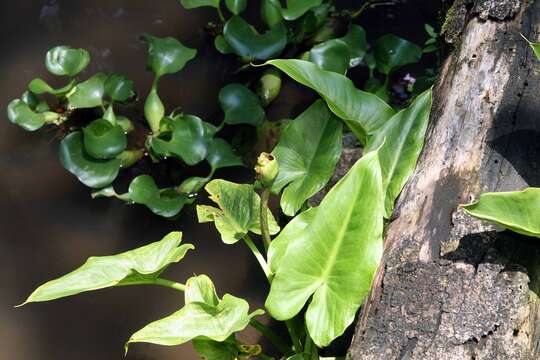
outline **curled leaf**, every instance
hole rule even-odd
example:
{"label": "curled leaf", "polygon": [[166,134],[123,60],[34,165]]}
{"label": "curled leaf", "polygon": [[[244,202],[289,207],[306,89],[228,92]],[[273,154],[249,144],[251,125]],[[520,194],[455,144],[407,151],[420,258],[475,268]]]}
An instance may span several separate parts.
{"label": "curled leaf", "polygon": [[127,143],[127,138],[122,128],[118,125],[114,125],[110,122],[104,119],[96,119],[83,129],[84,139],[84,148],[89,155],[97,159],[110,159],[115,157],[125,150]]}
{"label": "curled leaf", "polygon": [[35,112],[26,102],[20,99],[15,99],[8,104],[7,111],[7,115],[10,122],[18,125],[28,131],[34,131],[40,129],[46,122],[53,122],[62,118],[59,114],[51,112],[39,113]]}
{"label": "curled leaf", "polygon": [[87,80],[76,85],[72,91],[67,96],[70,108],[91,108],[103,105],[103,98],[105,91],[104,84],[107,76],[99,72]]}
{"label": "curled leaf", "polygon": [[230,124],[249,124],[255,126],[259,125],[264,121],[265,115],[264,109],[262,107],[257,96],[248,88],[241,84],[234,83],[227,85],[220,90],[219,97],[220,104],[225,114],[225,123]]}
{"label": "curled leaf", "polygon": [[112,74],[107,77],[104,83],[104,88],[105,94],[113,101],[124,102],[129,100],[135,98],[136,94],[134,90],[133,81],[132,81],[121,75],[117,74]]}
{"label": "curled leaf", "polygon": [[243,166],[243,163],[241,159],[238,155],[234,153],[232,148],[229,143],[222,139],[212,139],[209,146],[208,151],[207,160],[211,167],[212,171],[222,168],[236,166]]}
{"label": "curled leaf", "polygon": [[90,61],[90,56],[87,50],[81,49],[75,49],[68,46],[58,46],[51,49],[47,52],[45,63],[47,70],[54,75],[62,76],[66,75],[72,77],[78,74],[86,68]]}

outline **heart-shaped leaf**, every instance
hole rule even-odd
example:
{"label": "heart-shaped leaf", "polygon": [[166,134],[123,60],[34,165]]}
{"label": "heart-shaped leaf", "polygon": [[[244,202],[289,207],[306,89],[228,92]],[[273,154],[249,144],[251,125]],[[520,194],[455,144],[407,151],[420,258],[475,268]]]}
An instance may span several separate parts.
{"label": "heart-shaped leaf", "polygon": [[72,88],[75,84],[75,79],[72,79],[68,84],[63,87],[56,89],[48,84],[43,80],[39,78],[35,78],[29,83],[28,88],[31,92],[38,95],[47,93],[51,94],[55,96],[63,96],[73,89]]}
{"label": "heart-shaped leaf", "polygon": [[[252,185],[246,184],[237,184],[220,179],[216,179],[208,183],[205,188],[210,195],[210,199],[218,205],[219,209],[211,206],[201,205],[197,205],[197,210],[198,218],[200,223],[209,222],[215,222],[216,229],[220,232],[223,242],[227,244],[233,244],[244,237],[250,231],[261,235],[260,224],[260,197],[254,190]],[[269,229],[271,234],[275,234],[280,230],[270,210],[268,214]]]}
{"label": "heart-shaped leaf", "polygon": [[190,249],[194,249],[193,244],[181,244],[182,232],[171,232],[161,240],[126,252],[111,256],[90,257],[82,266],[68,274],[44,284],[37,288],[28,298],[23,305],[27,303],[48,301],[78,294],[84,292],[116,286],[149,283],[158,278],[161,272],[166,269],[169,265],[180,261]]}
{"label": "heart-shaped leaf", "polygon": [[132,81],[121,75],[117,74],[111,74],[106,78],[104,85],[104,90],[105,94],[113,101],[124,102],[135,98],[136,94],[134,90],[134,86]]}
{"label": "heart-shaped leaf", "polygon": [[242,84],[233,83],[227,85],[220,90],[219,97],[220,104],[225,114],[225,123],[230,124],[248,124],[256,126],[262,123],[265,117],[265,113],[256,94]]}
{"label": "heart-shaped leaf", "polygon": [[84,140],[83,138],[84,148],[89,155],[97,159],[110,159],[115,157],[125,150],[127,143],[127,138],[122,128],[118,125],[114,125],[110,122],[104,119],[97,119],[83,129]]}
{"label": "heart-shaped leaf", "polygon": [[15,99],[8,104],[7,113],[8,118],[11,122],[20,126],[27,131],[34,131],[40,129],[44,124],[49,122],[53,123],[56,121],[61,121],[61,117],[59,114],[52,112],[37,113],[24,101],[20,99]]}
{"label": "heart-shaped leaf", "polygon": [[208,153],[208,149],[210,144],[210,137],[205,126],[203,121],[197,116],[184,114],[180,114],[171,119],[172,132],[163,133],[158,137],[151,138],[150,143],[152,149],[157,155],[164,156],[175,156],[181,158],[187,165],[194,165],[205,159]]}
{"label": "heart-shaped leaf", "polygon": [[187,62],[193,59],[197,55],[197,50],[185,46],[176,39],[171,37],[160,38],[148,34],[144,34],[143,37],[149,45],[148,68],[152,70],[157,78],[161,77],[162,75],[175,73],[181,70],[185,66]]}
{"label": "heart-shaped leaf", "polygon": [[[189,278],[186,283],[185,306],[180,310],[164,318],[149,324],[142,329],[133,334],[126,345],[137,342],[144,342],[170,346],[182,344],[193,339],[202,340],[212,340],[220,342],[225,341],[233,334],[244,329],[252,318],[264,314],[263,310],[257,310],[250,314],[249,305],[246,301],[228,294],[224,295],[222,299],[217,298],[214,287],[210,279],[205,275]],[[212,294],[210,298],[200,294]]]}
{"label": "heart-shaped leaf", "polygon": [[272,191],[278,193],[286,186],[281,197],[281,208],[286,215],[293,216],[301,208],[305,201],[322,189],[331,177],[341,154],[342,130],[342,123],[328,109],[323,100],[318,100],[299,116],[284,130],[276,147],[272,153],[276,158],[279,166],[279,172],[272,185]]}
{"label": "heart-shaped leaf", "polygon": [[339,39],[332,39],[315,46],[309,51],[309,60],[318,65],[321,69],[338,73],[345,74],[349,66],[351,56],[348,45],[343,41]]}
{"label": "heart-shaped leaf", "polygon": [[378,39],[374,47],[374,54],[378,70],[384,74],[389,74],[400,67],[417,62],[421,59],[422,53],[422,49],[417,45],[404,39],[391,34],[387,34]]}
{"label": "heart-shaped leaf", "polygon": [[222,139],[213,139],[210,144],[208,149],[208,153],[207,160],[211,167],[212,171],[222,168],[226,167],[239,166],[243,166],[243,163],[240,157],[234,153],[232,148],[229,143]]}
{"label": "heart-shaped leaf", "polygon": [[[284,252],[278,262],[276,271],[266,303],[266,307],[272,316],[279,320],[290,319],[300,312],[308,300],[313,295],[305,316],[307,329],[312,339],[319,347],[323,347],[342,334],[353,321],[356,313],[370,289],[372,280],[382,255],[383,245],[382,241],[384,206],[384,196],[381,173],[377,152],[372,152],[367,154],[350,169],[347,175],[340,180],[326,196],[313,214],[303,216],[302,221],[310,220],[305,226],[293,220],[271,244],[270,248],[280,247],[276,253]],[[275,245],[284,242],[289,246]],[[289,231],[289,225],[296,228]],[[303,227],[305,231],[297,231]]]}
{"label": "heart-shaped leaf", "polygon": [[379,156],[383,177],[383,187],[386,193],[385,200],[386,219],[390,217],[397,197],[414,170],[421,151],[423,147],[425,135],[429,119],[432,100],[432,91],[429,89],[417,97],[409,107],[398,112],[369,139],[366,151],[371,151],[380,147]]}
{"label": "heart-shaped leaf", "polygon": [[58,46],[51,49],[47,52],[45,64],[48,71],[55,75],[62,76],[66,75],[72,77],[78,74],[86,68],[90,61],[90,56],[87,50],[81,49],[74,49],[68,46]]}
{"label": "heart-shaped leaf", "polygon": [[101,73],[98,73],[87,80],[76,85],[74,91],[70,92],[67,96],[70,108],[91,108],[103,105],[103,98],[105,90],[104,85],[107,76]]}
{"label": "heart-shaped leaf", "polygon": [[180,0],[181,5],[185,8],[188,9],[196,8],[201,7],[207,6],[217,8],[219,7],[220,0]]}
{"label": "heart-shaped leaf", "polygon": [[259,34],[252,26],[239,16],[233,16],[226,23],[223,30],[223,35],[228,44],[238,56],[245,57],[249,59],[254,59],[265,60],[279,55],[283,50],[287,43],[287,31],[285,26],[281,22],[263,34]]}
{"label": "heart-shaped leaf", "polygon": [[247,0],[225,0],[225,3],[227,7],[234,15],[238,15],[247,8]]}
{"label": "heart-shaped leaf", "polygon": [[112,183],[118,174],[121,163],[120,159],[101,160],[95,159],[88,155],[84,149],[83,142],[83,134],[79,131],[68,134],[60,143],[60,148],[59,155],[60,161],[63,167],[78,178],[85,185],[92,188],[102,188]]}
{"label": "heart-shaped leaf", "polygon": [[355,87],[352,81],[343,75],[321,69],[316,65],[308,61],[292,59],[288,60],[280,60],[270,60],[267,63],[275,66],[302,84],[311,88],[319,93],[326,102],[332,112],[342,119],[364,144],[368,135],[381,126],[394,114],[394,110],[386,103],[375,95],[359,90]]}
{"label": "heart-shaped leaf", "polygon": [[286,8],[282,8],[280,0],[271,0],[273,4],[281,9],[281,13],[284,19],[291,21],[299,18],[312,8],[313,8],[322,4],[322,0],[286,0]]}
{"label": "heart-shaped leaf", "polygon": [[540,238],[540,188],[528,188],[522,191],[507,192],[487,193],[482,194],[479,200],[473,203],[461,206],[467,213],[480,219],[489,221],[497,224],[517,233],[529,236]]}

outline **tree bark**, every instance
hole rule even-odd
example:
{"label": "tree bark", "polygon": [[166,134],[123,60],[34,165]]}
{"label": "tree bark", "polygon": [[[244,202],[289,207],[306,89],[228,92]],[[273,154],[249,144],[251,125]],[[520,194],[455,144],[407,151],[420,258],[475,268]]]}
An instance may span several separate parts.
{"label": "tree bark", "polygon": [[443,65],[434,93],[434,103],[425,146],[414,174],[402,192],[386,233],[384,256],[375,278],[372,292],[363,307],[349,353],[350,359],[435,359],[439,360],[488,359],[540,359],[540,241],[508,232],[497,232],[495,227],[467,216],[457,205],[471,202],[484,192],[520,190],[528,186],[540,186],[540,66],[520,34],[537,40],[540,21],[540,1],[512,0],[458,0],[449,14],[445,35],[455,43],[456,49]]}

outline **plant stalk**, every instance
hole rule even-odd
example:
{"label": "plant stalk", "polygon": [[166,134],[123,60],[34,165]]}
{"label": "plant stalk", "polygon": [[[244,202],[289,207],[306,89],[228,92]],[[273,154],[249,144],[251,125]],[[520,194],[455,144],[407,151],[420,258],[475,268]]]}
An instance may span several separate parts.
{"label": "plant stalk", "polygon": [[271,271],[264,257],[251,238],[246,234],[243,238],[244,241],[251,251],[256,258],[265,274],[267,278],[269,283],[271,283],[272,277]]}
{"label": "plant stalk", "polygon": [[116,286],[121,286],[144,285],[156,285],[165,287],[173,289],[179,291],[184,292],[185,290],[185,285],[171,280],[160,278],[155,278],[157,279],[141,280],[123,284],[119,284]]}
{"label": "plant stalk", "polygon": [[268,221],[268,204],[270,192],[269,188],[264,187],[261,192],[260,207],[260,219],[261,233],[265,250],[267,253],[271,242],[271,238],[269,230]]}
{"label": "plant stalk", "polygon": [[278,335],[272,330],[265,325],[255,319],[251,319],[250,322],[251,326],[254,328],[266,338],[281,352],[286,355],[291,355],[294,353],[290,346]]}

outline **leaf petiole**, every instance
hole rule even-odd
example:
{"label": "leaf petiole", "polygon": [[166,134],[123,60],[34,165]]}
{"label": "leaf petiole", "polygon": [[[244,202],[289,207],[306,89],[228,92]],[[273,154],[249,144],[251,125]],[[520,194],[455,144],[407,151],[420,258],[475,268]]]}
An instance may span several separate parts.
{"label": "leaf petiole", "polygon": [[184,292],[185,290],[185,285],[171,280],[160,278],[156,278],[154,279],[142,280],[121,284],[123,283],[119,283],[118,286],[144,285],[156,285],[165,287],[173,289],[179,291]]}
{"label": "leaf petiole", "polygon": [[251,238],[247,235],[246,234],[243,238],[244,241],[251,251],[256,258],[265,274],[267,278],[269,283],[271,283],[272,278],[272,274],[270,269],[264,257]]}
{"label": "leaf petiole", "polygon": [[261,232],[265,249],[266,253],[267,252],[271,242],[271,239],[269,230],[267,212],[268,214],[268,205],[270,190],[266,187],[262,189],[260,203],[260,218]]}
{"label": "leaf petiole", "polygon": [[284,354],[290,355],[294,353],[290,346],[278,335],[271,329],[257,320],[253,318],[250,321],[250,325],[266,338],[278,349]]}

